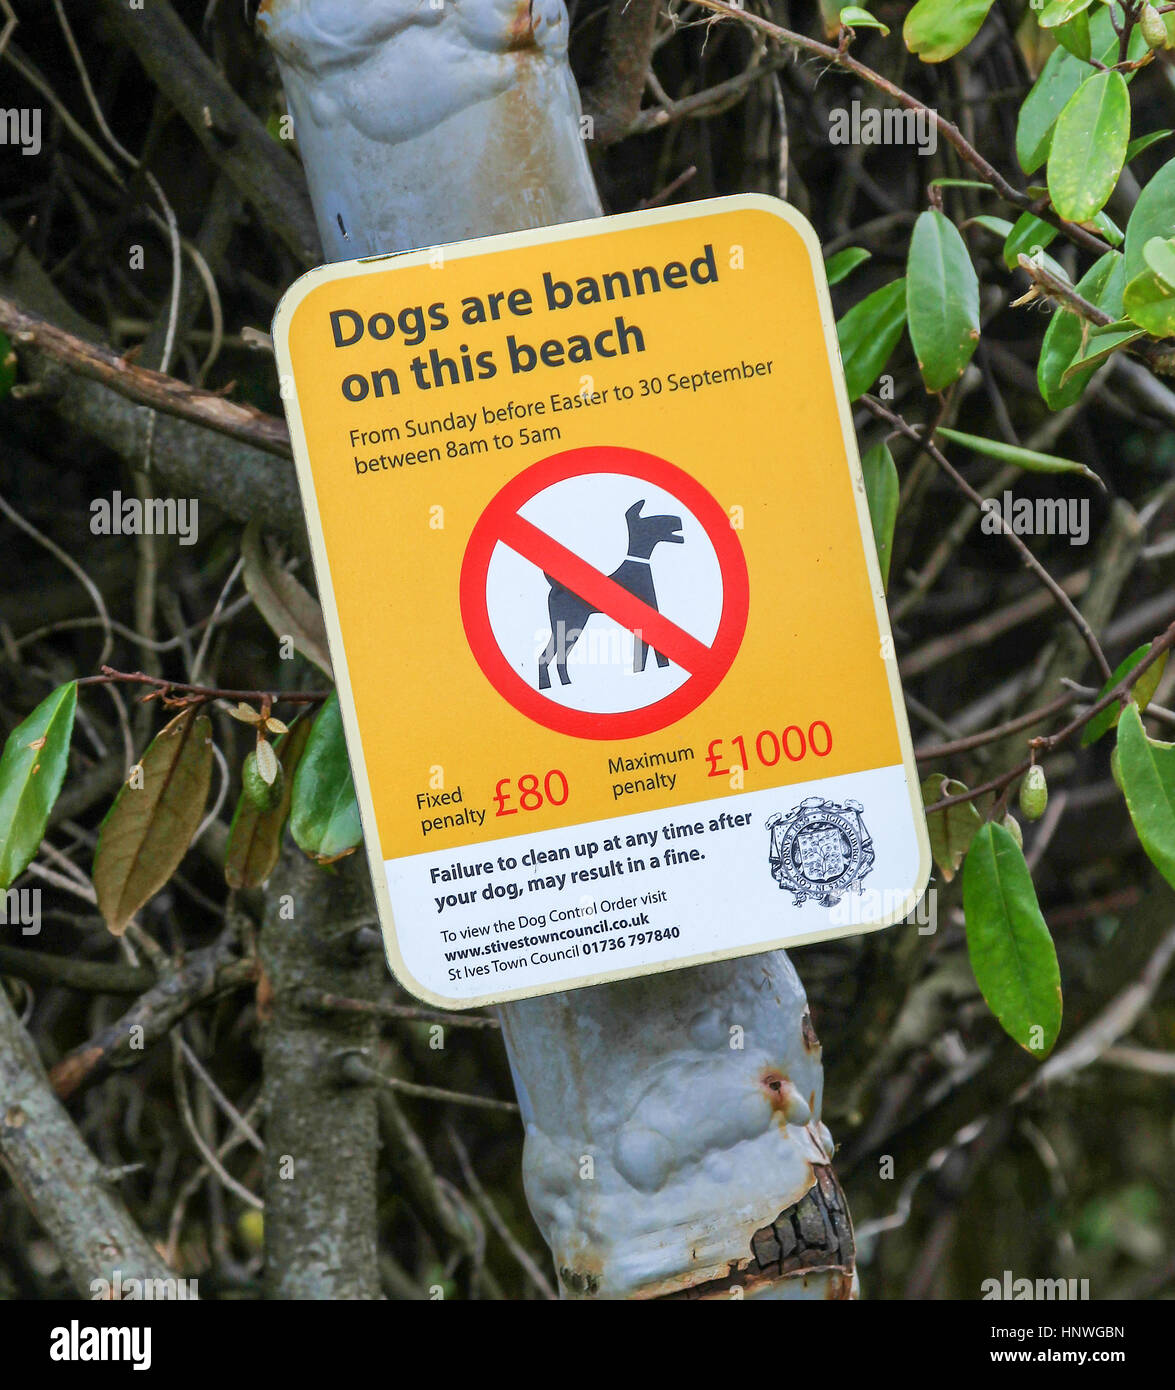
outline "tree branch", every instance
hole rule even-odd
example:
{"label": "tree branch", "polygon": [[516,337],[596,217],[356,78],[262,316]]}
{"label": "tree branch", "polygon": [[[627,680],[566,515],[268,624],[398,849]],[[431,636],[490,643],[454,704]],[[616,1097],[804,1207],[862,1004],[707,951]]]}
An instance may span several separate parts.
{"label": "tree branch", "polygon": [[[1003,533],[1020,555],[1023,562],[1045,586],[1066,616],[1081,635],[1105,681],[1113,673],[1095,635],[1087,621],[1063,589],[1036,558],[1020,536],[1016,534],[1000,512],[996,511]],[[910,440],[924,448],[957,487],[978,509],[983,510],[984,499],[959,473],[932,440],[933,430],[920,434],[900,416],[867,394],[861,398],[862,404],[878,418],[884,420]]]}
{"label": "tree branch", "polygon": [[94,381],[134,403],[200,425],[284,459],[292,456],[285,421],[265,414],[254,407],[231,402],[219,394],[198,388],[148,368],[137,366],[105,347],[90,343],[17,306],[12,300],[0,298],[0,327],[18,348],[32,349],[74,373]]}
{"label": "tree branch", "polygon": [[[116,1068],[131,1065],[140,1060],[148,1046],[163,1039],[173,1026],[200,1004],[257,981],[259,970],[257,961],[236,955],[234,933],[228,933],[212,946],[193,952],[177,970],[164,976],[122,1016],[57,1062],[50,1072],[50,1080],[58,1096],[65,1100],[82,1086],[97,1081]],[[141,1038],[132,1030],[142,1028]]]}
{"label": "tree branch", "polygon": [[777,43],[820,57],[832,65],[853,74],[888,96],[904,108],[924,114],[934,123],[940,134],[973,169],[1006,201],[1057,227],[1069,240],[1099,256],[1110,249],[1109,245],[1080,226],[1062,219],[1026,192],[1016,189],[966,138],[957,126],[886,78],[850,55],[847,46],[847,32],[842,30],[842,43],[835,47],[782,27],[754,13],[718,0],[697,0],[699,7],[723,18],[736,20],[764,34]]}
{"label": "tree branch", "polygon": [[102,1278],[111,1283],[116,1269],[124,1280],[168,1279],[171,1274],[108,1183],[102,1169],[50,1087],[35,1048],[0,987],[0,1160],[33,1214],[50,1237],[78,1293],[89,1297],[91,1280]]}
{"label": "tree branch", "polygon": [[101,7],[111,29],[133,50],[151,80],[191,128],[214,166],[222,170],[256,209],[267,227],[305,267],[321,261],[321,246],[310,201],[299,166],[222,77],[167,0],[153,0],[141,9],[128,6],[124,0],[102,0]]}
{"label": "tree branch", "polygon": [[607,16],[600,73],[596,81],[583,94],[584,112],[594,120],[594,138],[601,146],[613,143],[627,135],[639,112],[652,54],[659,0],[611,0]]}

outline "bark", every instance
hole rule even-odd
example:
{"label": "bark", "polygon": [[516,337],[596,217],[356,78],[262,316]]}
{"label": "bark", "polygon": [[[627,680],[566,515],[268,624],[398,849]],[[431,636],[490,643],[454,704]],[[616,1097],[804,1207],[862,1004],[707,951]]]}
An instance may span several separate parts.
{"label": "bark", "polygon": [[608,14],[603,45],[604,53],[600,72],[595,82],[584,92],[584,111],[595,119],[595,139],[602,145],[612,144],[626,135],[639,112],[652,54],[659,5],[657,0],[612,0]]}
{"label": "bark", "polygon": [[118,1270],[124,1286],[128,1280],[167,1279],[172,1274],[130,1215],[118,1194],[107,1183],[102,1167],[80,1137],[72,1121],[51,1088],[36,1050],[0,987],[0,1160],[19,1192],[52,1241],[79,1295],[90,1297],[92,1280],[112,1282]]}
{"label": "bark", "polygon": [[268,229],[306,267],[320,259],[320,248],[308,196],[296,161],[270,136],[261,122],[226,82],[167,0],[154,0],[141,8],[128,7],[125,0],[100,0],[107,24],[135,53],[152,82],[182,116],[204,148],[212,165],[219,168],[254,206]]}
{"label": "bark", "polygon": [[[178,496],[199,497],[243,524],[256,518],[268,529],[306,548],[304,521],[293,464],[192,422],[167,415],[156,415],[153,474]],[[149,410],[109,389],[104,383],[64,372],[50,357],[22,347],[22,365],[33,383],[46,389],[45,404],[65,427],[83,432],[100,441],[132,467],[142,466]],[[102,332],[72,308],[9,227],[0,220],[0,287],[22,308],[50,320],[53,325],[91,343],[101,343]]]}
{"label": "bark", "polygon": [[330,932],[332,923],[370,917],[369,893],[355,859],[327,869],[310,862],[290,845],[269,883],[261,939],[264,972],[259,1005],[264,1019],[263,1096],[266,1109],[265,1244],[267,1294],[274,1299],[373,1299],[382,1296],[377,1259],[376,1171],[379,1144],[376,1099],[373,1088],[344,1084],[339,1065],[346,1052],[374,1046],[378,1020],[367,1014],[305,1009],[299,998],[307,985],[349,996],[371,995],[386,968],[377,953],[355,951],[351,935]]}

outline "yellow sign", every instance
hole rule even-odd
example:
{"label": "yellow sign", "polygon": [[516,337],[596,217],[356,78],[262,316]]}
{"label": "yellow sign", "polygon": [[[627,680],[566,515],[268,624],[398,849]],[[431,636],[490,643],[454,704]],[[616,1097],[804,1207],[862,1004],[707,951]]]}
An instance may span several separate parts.
{"label": "yellow sign", "polygon": [[369,858],[392,968],[409,989],[428,1001],[461,1008],[870,929],[907,916],[926,887],[930,864],[925,825],[819,247],[811,228],[787,205],[763,196],[740,196],[322,268],[298,280],[279,307],[274,336]]}

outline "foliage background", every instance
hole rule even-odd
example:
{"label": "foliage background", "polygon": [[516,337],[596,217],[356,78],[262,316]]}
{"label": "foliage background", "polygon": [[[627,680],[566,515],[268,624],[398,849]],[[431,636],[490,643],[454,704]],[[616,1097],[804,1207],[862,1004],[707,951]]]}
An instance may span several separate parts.
{"label": "foliage background", "polygon": [[[970,973],[957,879],[939,884],[937,933],[908,929],[794,952],[826,1054],[826,1114],[860,1235],[862,1284],[869,1297],[974,1298],[988,1276],[1087,1277],[1097,1297],[1168,1297],[1175,1286],[1175,1109],[1171,1084],[1175,999],[1164,979],[1121,1037],[1050,1084],[1019,1093],[1040,1066],[1000,1032]],[[139,167],[116,160],[123,187],[93,155],[106,145],[51,6],[17,3],[20,24],[0,62],[0,105],[45,107],[44,150],[34,159],[0,147],[0,292],[83,337],[94,331],[147,366],[159,361],[172,282],[169,240],[149,217],[151,173],[214,275],[225,334],[206,368],[211,321],[206,290],[186,264],[173,373],[280,415],[271,358],[243,330],[266,329],[280,293],[302,269],[294,205],[288,235],[249,198],[128,47],[115,0],[68,8],[100,109]],[[878,94],[819,59],[770,49],[747,27],[677,3],[661,10],[645,113],[599,140],[592,157],[608,211],[756,189],[789,197],[814,223],[828,252],[862,245],[872,258],[833,291],[839,313],[905,271],[911,232],[934,179],[975,177],[944,141],[930,158],[909,147],[831,145],[832,112]],[[968,218],[1018,215],[988,191],[949,187],[935,196],[964,235],[981,283],[982,341],[947,406],[946,425],[1079,460],[1106,482],[1104,494],[1079,479],[1017,475],[1016,495],[1089,498],[1093,537],[1081,548],[1061,536],[1030,539],[1031,550],[1079,602],[1096,593],[1094,623],[1111,665],[1175,620],[1174,392],[1144,363],[1119,354],[1063,416],[1048,411],[1035,384],[1036,362],[1051,306],[1018,304],[1030,281],[1004,264],[1000,239]],[[903,439],[891,441],[902,483],[889,595],[916,743],[924,748],[996,726],[1065,692],[1059,676],[1100,687],[1086,653],[1009,545],[975,526],[975,513],[928,457]],[[197,547],[94,537],[89,526],[91,501],[134,488],[123,417],[76,419],[54,368],[0,401],[0,498],[85,570],[115,622],[111,665],[184,680],[240,550],[242,485],[262,516],[280,510],[289,478],[236,479],[231,506],[219,471],[204,470]],[[379,1243],[383,1288],[393,1297],[419,1297],[439,1282],[450,1296],[533,1298],[546,1292],[518,1251],[548,1269],[518,1182],[521,1137],[516,1115],[393,1092],[381,1104]],[[1175,923],[1175,897],[1144,856],[1109,768],[1110,739],[1086,751],[1068,745],[1046,758],[1053,811],[1025,833],[1025,848],[1065,983],[1063,1047],[1139,978]],[[200,1077],[163,1041],[70,1098],[71,1112],[141,1224],[213,1298],[260,1296],[259,1218],[205,1169],[190,1127],[217,1144],[230,1132]],[[892,35],[859,30],[852,53],[950,120],[1020,189],[1027,183],[1014,157],[1017,110],[1052,46],[1026,4],[998,0],[977,38],[948,63],[922,64]],[[0,733],[15,727],[54,685],[94,671],[104,643],[91,597],[57,555],[6,516],[0,519]],[[117,964],[120,950],[91,904],[44,879],[44,929],[34,940],[1,939],[0,976],[49,1066],[101,1033],[131,1005],[127,992],[67,988],[12,951]],[[139,917],[143,931],[179,959],[215,943],[233,915],[247,944],[265,911],[260,891],[227,895],[222,854],[250,733],[218,707],[213,724],[234,779],[218,818]],[[495,1028],[451,1028],[444,1052],[429,1048],[429,1023],[389,981],[381,997],[409,1012],[380,1026],[379,1067],[400,1080],[509,1102],[513,1091]],[[98,827],[129,762],[114,696],[91,688],[48,845],[88,874]],[[177,1028],[222,1092],[247,1114],[259,1094],[264,991],[254,979],[192,1009]],[[276,136],[283,103],[274,64],[237,3],[174,5],[219,76]],[[323,680],[306,662],[276,662],[271,631],[235,583],[213,625],[200,679],[229,688],[313,688]],[[10,1184],[0,1180],[0,1297],[59,1297],[70,1287],[53,1249]],[[609,78],[608,6],[572,4],[572,64],[588,100]],[[1175,126],[1175,64],[1162,52],[1133,81],[1134,133]],[[924,763],[974,785],[1000,773],[1026,748],[1026,734]],[[889,363],[896,410],[919,427],[938,415],[905,339]],[[1129,163],[1106,209],[1119,225],[1172,150],[1160,142]],[[756,10],[803,34],[824,37],[818,5],[780,0]],[[139,752],[163,720],[131,695],[123,706]],[[245,1144],[224,1161],[238,1184],[258,1191],[262,1160]],[[1000,466],[956,447],[951,460],[983,492]],[[1049,251],[1075,281],[1092,259],[1061,239]],[[863,409],[857,418],[862,451],[886,438],[886,427]],[[910,5],[879,0],[872,11],[899,32]],[[1160,736],[1175,685],[1174,670],[1154,697]],[[287,551],[295,573],[312,582],[295,540]],[[143,269],[130,269],[130,245],[145,246]],[[29,85],[33,69],[61,109]],[[942,545],[942,570],[918,581]]]}

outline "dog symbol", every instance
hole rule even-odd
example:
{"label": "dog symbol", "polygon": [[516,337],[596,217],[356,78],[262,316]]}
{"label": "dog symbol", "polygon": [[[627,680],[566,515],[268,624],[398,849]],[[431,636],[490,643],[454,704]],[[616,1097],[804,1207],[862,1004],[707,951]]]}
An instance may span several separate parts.
{"label": "dog symbol", "polygon": [[[654,610],[659,610],[652,574],[651,559],[654,550],[660,543],[683,544],[682,518],[668,515],[641,516],[646,501],[642,498],[625,512],[628,532],[627,557],[609,578]],[[591,616],[600,610],[547,574],[546,578],[550,586],[548,601],[551,635],[539,663],[538,689],[550,689],[549,666],[554,659],[562,686],[570,684],[566,661]],[[635,636],[634,672],[644,672],[649,646],[637,632]],[[668,657],[656,650],[657,666],[666,667],[670,664]]]}

